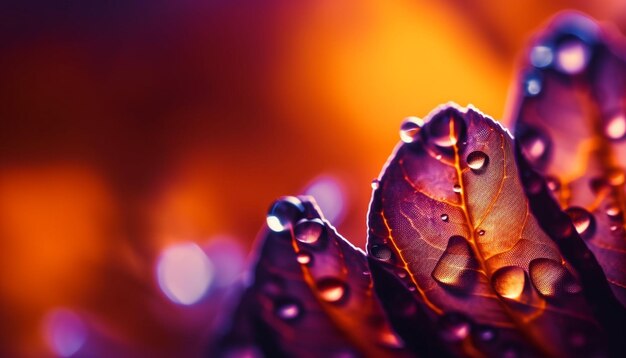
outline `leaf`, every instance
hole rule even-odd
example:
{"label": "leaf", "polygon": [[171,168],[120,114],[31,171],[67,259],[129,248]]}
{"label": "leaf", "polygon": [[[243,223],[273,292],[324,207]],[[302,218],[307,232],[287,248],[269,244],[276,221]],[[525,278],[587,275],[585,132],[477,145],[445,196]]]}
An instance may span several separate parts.
{"label": "leaf", "polygon": [[223,356],[242,349],[248,352],[251,348],[269,357],[280,356],[307,357],[332,356],[369,356],[373,357],[408,356],[401,341],[387,322],[382,309],[373,293],[372,282],[364,253],[343,239],[328,222],[324,220],[310,197],[286,197],[277,201],[270,210],[267,219],[270,230],[265,230],[259,249],[259,256],[253,271],[254,277],[246,291],[237,311],[235,324],[223,340],[220,349]]}
{"label": "leaf", "polygon": [[616,38],[589,19],[581,15],[569,13],[555,19],[545,31],[532,42],[522,80],[523,87],[516,100],[514,115],[515,133],[521,145],[522,153],[535,170],[546,176],[553,195],[572,219],[578,232],[601,265],[615,295],[622,305],[626,306],[626,239],[625,215],[626,211],[626,188],[624,181],[626,162],[626,55],[626,39]]}
{"label": "leaf", "polygon": [[[456,353],[471,356],[513,354],[521,355],[576,356],[587,354],[602,354],[605,349],[604,333],[584,295],[576,271],[564,260],[557,246],[541,227],[532,213],[518,173],[512,138],[500,125],[472,108],[462,109],[454,105],[439,107],[423,121],[410,120],[401,126],[402,142],[396,149],[383,171],[373,194],[369,215],[368,253],[372,272],[387,272],[374,275],[374,284],[382,302],[389,301],[396,294],[379,288],[389,284],[382,281],[395,279],[407,290],[425,311],[429,320],[437,322],[440,337],[446,340]],[[392,308],[389,315],[396,326],[403,319]]]}

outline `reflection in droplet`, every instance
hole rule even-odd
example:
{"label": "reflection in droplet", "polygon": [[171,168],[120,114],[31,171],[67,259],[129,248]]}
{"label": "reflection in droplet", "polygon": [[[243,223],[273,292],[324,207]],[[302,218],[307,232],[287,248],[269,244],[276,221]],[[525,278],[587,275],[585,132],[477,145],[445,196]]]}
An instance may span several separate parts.
{"label": "reflection in droplet", "polygon": [[481,151],[474,151],[467,156],[467,162],[468,166],[472,171],[476,173],[483,172],[486,168],[489,163],[489,159],[488,155]]}
{"label": "reflection in droplet", "polygon": [[275,232],[280,232],[289,229],[293,224],[302,214],[304,210],[302,203],[297,197],[288,196],[279,199],[273,203],[268,212],[266,219],[267,224],[270,229]]}
{"label": "reflection in droplet", "polygon": [[524,290],[526,279],[525,271],[521,268],[516,266],[507,266],[499,269],[492,275],[492,284],[496,292],[502,297],[515,300],[518,300],[521,296]]}
{"label": "reflection in droplet", "polygon": [[370,253],[376,258],[383,261],[387,261],[391,259],[392,255],[392,252],[390,248],[385,245],[373,244],[370,249]]}
{"label": "reflection in droplet", "polygon": [[204,297],[211,285],[215,277],[215,271],[214,266],[205,253],[197,244],[190,242],[177,244],[167,247],[159,257],[156,268],[156,273],[159,285],[161,289],[170,300],[178,304],[186,305],[190,305],[199,301]]}
{"label": "reflection in droplet", "polygon": [[345,191],[342,183],[340,179],[331,175],[321,175],[313,180],[308,186],[304,193],[313,197],[320,209],[324,214],[324,218],[335,225],[340,224],[345,215],[346,204],[347,202]]}
{"label": "reflection in droplet", "polygon": [[548,46],[539,45],[532,48],[530,52],[530,61],[532,65],[538,68],[544,68],[548,66],[552,63],[554,55],[552,48]]}
{"label": "reflection in droplet", "polygon": [[619,113],[621,114],[616,115],[607,121],[605,128],[605,133],[608,138],[615,140],[626,138],[626,115],[623,113]]}
{"label": "reflection in droplet", "polygon": [[465,317],[460,314],[452,312],[454,313],[445,313],[439,320],[438,324],[441,336],[445,340],[451,342],[456,342],[460,341],[464,339],[470,334],[471,330],[471,326],[469,321]]}
{"label": "reflection in droplet", "polygon": [[87,338],[87,331],[85,325],[80,317],[72,311],[64,308],[58,308],[48,313],[44,318],[42,324],[44,338],[49,347],[57,356],[68,357],[75,355],[83,346]]}
{"label": "reflection in droplet", "polygon": [[312,260],[312,255],[309,253],[305,251],[299,251],[297,255],[297,259],[298,263],[305,265],[309,264]]}
{"label": "reflection in droplet", "polygon": [[347,295],[348,286],[342,281],[338,279],[329,277],[322,279],[317,282],[317,287],[320,297],[324,300],[331,303],[338,303],[344,299]]}
{"label": "reflection in droplet", "polygon": [[586,67],[590,59],[591,52],[589,46],[584,43],[579,39],[576,38],[567,40],[560,44],[557,50],[556,59],[556,65],[559,70],[567,74],[573,75],[582,72]]}
{"label": "reflection in droplet", "polygon": [[594,235],[595,231],[595,220],[592,214],[586,210],[582,208],[578,207],[570,207],[564,211],[569,215],[576,230],[581,237],[585,239],[589,239]]}
{"label": "reflection in droplet", "polygon": [[275,306],[275,310],[276,314],[282,319],[287,321],[297,319],[300,315],[302,310],[298,302],[292,299],[281,299],[276,302]]}
{"label": "reflection in droplet", "polygon": [[446,214],[441,214],[440,218],[441,218],[442,221],[447,222],[448,222],[449,218],[450,217]]}
{"label": "reflection in droplet", "polygon": [[581,291],[581,287],[570,272],[559,262],[550,259],[542,258],[531,260],[529,267],[529,272],[532,283],[540,294],[547,297],[555,297],[562,292],[574,294]]}
{"label": "reflection in droplet", "polygon": [[416,117],[407,117],[401,125],[400,130],[400,137],[403,142],[407,143],[411,143],[415,141],[419,136],[423,122],[420,118]]}
{"label": "reflection in droplet", "polygon": [[318,218],[313,219],[303,219],[297,223],[294,229],[294,234],[296,239],[302,243],[313,244],[317,242],[324,231],[325,230],[325,226],[322,220]]}
{"label": "reflection in droplet", "polygon": [[427,126],[429,138],[434,144],[440,147],[447,148],[457,144],[464,134],[465,128],[465,123],[456,109],[450,108],[439,113],[429,121]]}
{"label": "reflection in droplet", "polygon": [[374,188],[374,190],[378,189],[380,185],[380,181],[378,179],[374,179],[373,181],[372,179],[371,186],[373,190]]}

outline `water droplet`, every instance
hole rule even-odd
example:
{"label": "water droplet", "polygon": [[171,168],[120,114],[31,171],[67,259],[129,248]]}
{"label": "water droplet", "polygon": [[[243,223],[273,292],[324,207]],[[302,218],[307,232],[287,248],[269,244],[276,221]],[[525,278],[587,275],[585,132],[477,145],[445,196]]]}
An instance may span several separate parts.
{"label": "water droplet", "polygon": [[298,263],[305,265],[309,264],[312,260],[312,255],[309,253],[305,251],[299,251],[297,255],[297,259]]}
{"label": "water droplet", "polygon": [[621,214],[621,210],[619,206],[617,204],[613,203],[611,204],[609,204],[606,209],[606,213],[609,217],[614,218],[619,217]]}
{"label": "water droplet", "polygon": [[482,230],[480,230],[477,232],[479,236],[484,236],[486,232],[487,231],[480,229]]}
{"label": "water droplet", "polygon": [[275,313],[282,319],[288,321],[294,320],[298,318],[301,314],[302,310],[298,302],[292,299],[282,299],[278,300],[275,304]]}
{"label": "water droplet", "polygon": [[619,186],[623,184],[624,184],[626,177],[625,179],[625,174],[623,170],[616,168],[612,168],[614,169],[609,170],[607,174],[607,181],[609,185],[614,186]]}
{"label": "water droplet", "polygon": [[441,154],[437,154],[435,157],[436,160],[441,160],[442,159],[442,155]]}
{"label": "water droplet", "polygon": [[542,81],[541,76],[537,73],[528,73],[525,78],[523,83],[525,95],[532,97],[538,95],[542,90]]}
{"label": "water droplet", "polygon": [[446,214],[441,214],[441,216],[440,216],[442,221],[447,222],[449,221],[449,216]]}
{"label": "water droplet", "polygon": [[607,121],[605,127],[605,133],[607,137],[613,140],[618,140],[626,138],[626,117],[623,113],[619,113],[621,114],[616,115]]}
{"label": "water droplet", "polygon": [[573,294],[581,291],[581,287],[570,272],[559,262],[549,259],[543,258],[539,258],[531,261],[529,265],[529,273],[533,284],[539,293],[547,297],[555,297],[559,294],[564,292]]}
{"label": "water droplet", "polygon": [[379,338],[380,339],[380,343],[384,346],[392,348],[401,348],[405,345],[404,344],[400,338],[393,332],[390,329],[386,328],[381,331]]}
{"label": "water droplet", "polygon": [[380,181],[378,179],[374,179],[373,181],[372,179],[371,186],[373,190],[374,188],[374,190],[378,189],[380,185]]}
{"label": "water droplet", "polygon": [[321,219],[316,218],[311,220],[305,219],[299,221],[295,227],[294,231],[295,237],[298,241],[309,244],[313,244],[317,242],[325,229],[325,225]]}
{"label": "water droplet", "polygon": [[422,120],[416,117],[407,117],[401,125],[400,130],[400,137],[403,142],[408,143],[412,143],[418,139],[423,124]]}
{"label": "water droplet", "polygon": [[524,290],[526,279],[525,271],[521,268],[516,266],[507,266],[499,269],[492,275],[492,284],[496,292],[502,297],[510,299],[517,300],[521,297]]}
{"label": "water droplet", "polygon": [[342,281],[338,279],[334,278],[325,278],[317,281],[317,288],[319,292],[320,297],[324,300],[331,303],[338,303],[345,299],[347,292],[348,288],[346,284]]}
{"label": "water droplet", "polygon": [[559,180],[555,177],[551,176],[546,176],[546,183],[549,189],[554,192],[560,190],[561,185]]}
{"label": "water droplet", "polygon": [[550,139],[543,132],[536,128],[532,127],[528,127],[523,130],[519,138],[523,153],[530,163],[534,165],[543,164],[547,159],[551,149]]}
{"label": "water droplet", "polygon": [[475,260],[472,252],[465,238],[458,236],[452,236],[449,240],[446,248],[437,262],[431,274],[432,277],[439,283],[451,289],[466,290],[470,288],[475,282],[472,270],[476,268],[477,264]]}
{"label": "water droplet", "polygon": [[302,203],[297,197],[288,196],[279,199],[275,201],[269,210],[266,219],[267,224],[270,229],[275,232],[281,232],[290,228],[304,213],[304,208]]}
{"label": "water droplet", "polygon": [[462,188],[459,184],[455,184],[453,187],[453,191],[456,193],[460,193],[462,192]]}
{"label": "water droplet", "polygon": [[439,147],[448,148],[453,146],[460,142],[465,133],[465,123],[459,112],[453,108],[448,108],[438,113],[428,122],[427,127],[430,140]]}
{"label": "water droplet", "polygon": [[573,38],[563,41],[558,47],[556,57],[556,66],[561,72],[572,75],[582,72],[586,68],[591,56],[591,51],[588,45],[578,38]]}
{"label": "water droplet", "polygon": [[537,46],[533,47],[530,53],[530,61],[532,65],[538,68],[543,68],[548,67],[552,63],[554,56],[553,51],[551,47],[542,45]]}
{"label": "water droplet", "polygon": [[497,336],[497,331],[492,327],[484,325],[479,325],[473,330],[473,334],[476,340],[483,342],[492,342],[496,340]]}
{"label": "water droplet", "polygon": [[591,213],[584,209],[579,207],[570,207],[564,211],[569,215],[576,230],[580,236],[584,239],[589,239],[594,235],[595,231],[595,219]]}
{"label": "water droplet", "polygon": [[481,151],[474,151],[468,155],[466,159],[467,163],[471,170],[475,173],[480,173],[484,171],[489,163],[489,159],[488,155]]}
{"label": "water droplet", "polygon": [[453,312],[444,314],[439,320],[438,324],[441,335],[444,340],[451,342],[458,342],[463,340],[470,334],[471,330],[471,326],[469,321],[462,315],[458,313]]}
{"label": "water droplet", "polygon": [[397,276],[402,279],[406,278],[407,276],[407,272],[403,270],[401,270],[397,272]]}
{"label": "water droplet", "polygon": [[370,253],[376,258],[382,261],[389,261],[392,257],[392,252],[390,248],[385,245],[373,244],[370,249]]}

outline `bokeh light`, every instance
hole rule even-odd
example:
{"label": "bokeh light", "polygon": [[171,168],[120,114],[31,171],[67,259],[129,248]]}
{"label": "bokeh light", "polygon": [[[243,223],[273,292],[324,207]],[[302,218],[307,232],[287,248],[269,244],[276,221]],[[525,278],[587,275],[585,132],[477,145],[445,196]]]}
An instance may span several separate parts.
{"label": "bokeh light", "polygon": [[42,325],[45,340],[52,352],[61,357],[70,357],[75,355],[83,346],[87,338],[87,332],[86,327],[82,320],[77,314],[70,310],[63,308],[57,308],[48,313],[44,318]]}

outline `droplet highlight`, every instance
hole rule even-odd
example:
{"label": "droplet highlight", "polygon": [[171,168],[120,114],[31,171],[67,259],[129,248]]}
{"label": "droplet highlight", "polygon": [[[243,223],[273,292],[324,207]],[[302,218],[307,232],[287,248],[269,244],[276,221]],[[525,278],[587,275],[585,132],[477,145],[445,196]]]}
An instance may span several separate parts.
{"label": "droplet highlight", "polygon": [[623,112],[614,116],[606,122],[604,130],[607,137],[612,140],[620,140],[626,138],[626,116]]}
{"label": "droplet highlight", "polygon": [[447,222],[449,221],[449,216],[446,214],[441,214],[440,218],[441,218],[442,221]]}
{"label": "droplet highlight", "polygon": [[462,188],[459,184],[455,184],[453,187],[453,191],[458,194],[462,192]]}
{"label": "droplet highlight", "polygon": [[325,229],[325,225],[321,219],[316,218],[310,220],[304,219],[297,223],[294,230],[294,234],[296,239],[300,242],[308,244],[315,244],[319,240]]}
{"label": "droplet highlight", "polygon": [[565,210],[565,211],[571,219],[574,226],[579,235],[584,239],[589,239],[594,235],[596,226],[595,219],[591,213],[584,209],[580,207],[571,207]]}
{"label": "droplet highlight", "polygon": [[374,179],[373,181],[372,179],[371,186],[373,190],[377,190],[380,186],[380,181],[378,179]]}
{"label": "droplet highlight", "polygon": [[305,251],[299,251],[297,255],[297,262],[303,265],[307,265],[311,263],[312,259],[312,255],[309,253]]}
{"label": "droplet highlight", "polygon": [[489,156],[481,151],[474,151],[469,154],[466,159],[468,167],[475,173],[480,173],[484,172],[486,168],[489,163]]}
{"label": "droplet highlight", "polygon": [[320,297],[324,300],[330,303],[339,303],[343,301],[347,296],[348,286],[342,281],[338,279],[334,278],[324,278],[317,282],[317,287]]}
{"label": "droplet highlight", "polygon": [[293,225],[304,213],[304,207],[302,203],[297,197],[287,196],[276,201],[269,209],[266,219],[267,224],[270,229],[275,232],[281,232],[290,229]]}
{"label": "droplet highlight", "polygon": [[506,266],[508,267],[503,267],[494,272],[492,279],[492,285],[497,294],[505,298],[515,300],[519,300],[523,293],[526,281],[525,271],[521,268],[516,266]]}
{"label": "droplet highlight", "polygon": [[392,257],[392,252],[390,248],[385,245],[375,244],[373,245],[372,245],[370,249],[370,253],[377,259],[383,261],[389,261]]}
{"label": "droplet highlight", "polygon": [[449,148],[462,141],[462,138],[465,133],[465,123],[459,112],[456,109],[450,108],[437,114],[430,120],[426,126],[428,130],[428,138],[437,146],[444,148]]}
{"label": "droplet highlight", "polygon": [[412,143],[416,141],[419,137],[422,125],[423,125],[423,121],[417,117],[407,117],[401,125],[400,130],[400,136],[401,140],[405,143]]}
{"label": "droplet highlight", "polygon": [[277,316],[286,321],[296,320],[301,315],[302,309],[298,303],[298,302],[292,299],[281,299],[276,302],[275,307],[275,312]]}

